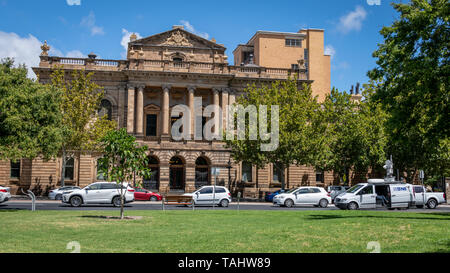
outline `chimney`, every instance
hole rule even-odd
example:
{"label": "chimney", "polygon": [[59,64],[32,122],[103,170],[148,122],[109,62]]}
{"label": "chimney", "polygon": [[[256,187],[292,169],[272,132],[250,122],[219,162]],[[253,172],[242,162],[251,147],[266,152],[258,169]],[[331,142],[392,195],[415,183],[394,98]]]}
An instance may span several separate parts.
{"label": "chimney", "polygon": [[350,91],[350,94],[353,95],[354,87],[352,84]]}
{"label": "chimney", "polygon": [[358,82],[356,86],[356,93],[354,94],[359,95],[359,93],[360,83]]}

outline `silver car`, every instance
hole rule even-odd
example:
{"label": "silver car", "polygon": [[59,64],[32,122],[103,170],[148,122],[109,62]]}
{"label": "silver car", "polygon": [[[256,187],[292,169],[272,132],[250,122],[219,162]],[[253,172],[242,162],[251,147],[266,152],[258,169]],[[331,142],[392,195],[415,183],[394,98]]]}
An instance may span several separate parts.
{"label": "silver car", "polygon": [[62,200],[62,197],[63,193],[70,193],[76,190],[82,189],[80,187],[74,186],[65,186],[67,187],[63,187],[56,189],[50,191],[48,196],[50,200]]}
{"label": "silver car", "polygon": [[346,192],[349,188],[348,186],[328,186],[327,191],[330,195],[333,203],[334,203],[336,197]]}

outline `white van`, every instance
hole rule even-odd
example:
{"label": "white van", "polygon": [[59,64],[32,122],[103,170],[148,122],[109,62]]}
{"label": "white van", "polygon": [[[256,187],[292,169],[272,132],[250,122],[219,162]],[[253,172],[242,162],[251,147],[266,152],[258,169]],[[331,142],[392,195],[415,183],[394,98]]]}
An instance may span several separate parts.
{"label": "white van", "polygon": [[369,179],[367,183],[361,183],[352,187],[343,194],[335,198],[335,205],[341,209],[348,209],[353,210],[361,208],[373,209],[378,208],[385,207],[389,209],[402,208],[408,208],[414,205],[414,201],[415,199],[413,193],[412,185],[394,181],[387,181],[383,179]]}

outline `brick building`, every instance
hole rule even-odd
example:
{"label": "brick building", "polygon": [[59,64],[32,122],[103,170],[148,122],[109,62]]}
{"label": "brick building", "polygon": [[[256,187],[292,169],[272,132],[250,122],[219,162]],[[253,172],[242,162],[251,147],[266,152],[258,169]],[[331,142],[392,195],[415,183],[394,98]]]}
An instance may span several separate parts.
{"label": "brick building", "polygon": [[[175,120],[169,116],[174,105],[185,104],[193,113],[194,109],[193,97],[202,97],[203,107],[213,104],[223,108],[232,104],[248,84],[262,85],[286,79],[295,73],[299,75],[298,82],[312,84],[313,94],[323,100],[330,91],[330,56],[324,55],[324,31],[313,29],[301,30],[297,33],[258,31],[246,44],[238,45],[234,52],[234,65],[229,65],[224,46],[214,40],[207,40],[184,30],[182,26],[174,26],[171,30],[142,39],[131,36],[126,60],[109,60],[97,59],[94,53],[87,58],[67,58],[47,55],[48,46],[43,47],[39,67],[33,68],[42,83],[49,83],[52,67],[59,64],[68,73],[74,70],[84,70],[94,73],[93,81],[105,88],[105,97],[101,105],[102,112],[117,121],[118,125],[137,137],[138,141],[148,145],[153,176],[143,181],[145,188],[163,192],[190,192],[203,185],[214,183],[210,173],[212,167],[222,168],[217,183],[230,186],[235,190],[242,190],[245,197],[259,197],[266,191],[276,190],[284,179],[288,188],[301,185],[317,185],[324,186],[334,181],[332,173],[324,173],[305,166],[290,166],[283,177],[271,164],[260,170],[245,162],[237,163],[230,160],[230,153],[221,141],[174,141],[171,137],[170,126]],[[34,160],[22,160],[18,162],[0,161],[0,184],[10,186],[14,195],[21,188],[30,188],[44,195],[49,189],[58,185],[61,173],[61,158],[46,162],[39,158]],[[71,158],[66,167],[66,184],[84,186],[104,178],[97,171],[97,153]]]}

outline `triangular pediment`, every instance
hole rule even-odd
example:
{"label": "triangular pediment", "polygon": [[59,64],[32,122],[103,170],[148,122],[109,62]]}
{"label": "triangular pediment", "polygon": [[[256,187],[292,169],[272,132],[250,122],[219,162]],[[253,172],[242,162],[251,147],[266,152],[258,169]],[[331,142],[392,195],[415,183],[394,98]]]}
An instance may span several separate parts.
{"label": "triangular pediment", "polygon": [[178,47],[184,47],[207,48],[219,50],[223,50],[227,49],[223,46],[215,43],[204,38],[189,32],[181,28],[176,28],[171,30],[144,38],[130,42],[130,45],[135,45],[137,46],[142,45],[155,46]]}

